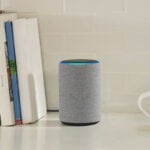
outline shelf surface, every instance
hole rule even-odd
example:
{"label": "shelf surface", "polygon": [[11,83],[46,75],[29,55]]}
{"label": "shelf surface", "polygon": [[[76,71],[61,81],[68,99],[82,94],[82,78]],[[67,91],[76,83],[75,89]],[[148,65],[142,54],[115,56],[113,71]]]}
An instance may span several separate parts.
{"label": "shelf surface", "polygon": [[0,127],[0,150],[134,150],[132,149],[139,150],[149,150],[150,146],[150,119],[146,118],[143,114],[115,114],[117,113],[111,114],[103,114],[102,117],[101,122],[95,125],[78,127],[68,126],[62,125],[59,121],[58,112],[49,112],[46,117],[43,118],[38,122],[34,124],[18,126],[10,127]]}

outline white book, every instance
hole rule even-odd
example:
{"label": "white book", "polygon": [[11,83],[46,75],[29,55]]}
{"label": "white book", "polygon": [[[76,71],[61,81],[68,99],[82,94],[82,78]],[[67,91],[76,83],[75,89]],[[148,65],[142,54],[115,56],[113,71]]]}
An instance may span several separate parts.
{"label": "white book", "polygon": [[37,20],[36,18],[32,18],[28,19],[18,19],[13,21],[14,41],[15,45],[16,57],[17,66],[18,78],[20,93],[20,98],[22,117],[23,123],[31,123],[39,119],[45,115],[46,113],[46,105],[45,90],[43,76],[43,72],[41,56],[41,51],[39,39],[38,25]]}
{"label": "white book", "polygon": [[13,20],[17,18],[16,14],[14,13],[8,13],[6,14],[0,14],[0,109],[1,125],[14,125],[15,123],[14,113],[13,102],[10,97],[9,88],[9,83],[10,83],[8,79],[7,66],[8,66],[7,61],[7,57],[6,40],[5,33],[4,22],[9,20]]}

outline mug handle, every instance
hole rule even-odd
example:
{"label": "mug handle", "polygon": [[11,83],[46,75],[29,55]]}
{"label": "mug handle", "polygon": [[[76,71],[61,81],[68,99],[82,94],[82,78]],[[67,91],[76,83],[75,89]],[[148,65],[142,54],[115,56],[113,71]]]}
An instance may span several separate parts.
{"label": "mug handle", "polygon": [[142,104],[144,99],[148,97],[150,97],[150,92],[144,92],[146,93],[142,93],[139,97],[137,103],[139,108],[145,115],[146,116],[150,118],[150,113],[149,113],[144,109]]}

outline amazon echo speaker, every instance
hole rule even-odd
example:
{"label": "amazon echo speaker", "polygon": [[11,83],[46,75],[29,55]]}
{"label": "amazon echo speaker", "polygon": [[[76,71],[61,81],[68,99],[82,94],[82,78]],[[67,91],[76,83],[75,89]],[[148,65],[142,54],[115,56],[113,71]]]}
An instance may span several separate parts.
{"label": "amazon echo speaker", "polygon": [[89,125],[97,123],[100,121],[100,65],[99,61],[95,60],[79,59],[72,59],[70,60],[64,60],[59,63],[59,114],[60,120],[63,124],[70,125],[82,125]]}

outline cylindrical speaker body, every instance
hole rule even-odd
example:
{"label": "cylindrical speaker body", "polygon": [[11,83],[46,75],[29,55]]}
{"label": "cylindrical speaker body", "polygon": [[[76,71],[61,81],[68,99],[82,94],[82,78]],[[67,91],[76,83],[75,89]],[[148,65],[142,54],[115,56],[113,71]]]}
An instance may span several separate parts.
{"label": "cylindrical speaker body", "polygon": [[87,125],[96,123],[100,121],[100,65],[99,61],[95,60],[89,60],[81,59],[79,60],[75,59],[73,60],[65,60],[60,62],[59,67],[59,105],[60,121],[65,124],[72,125]]}

